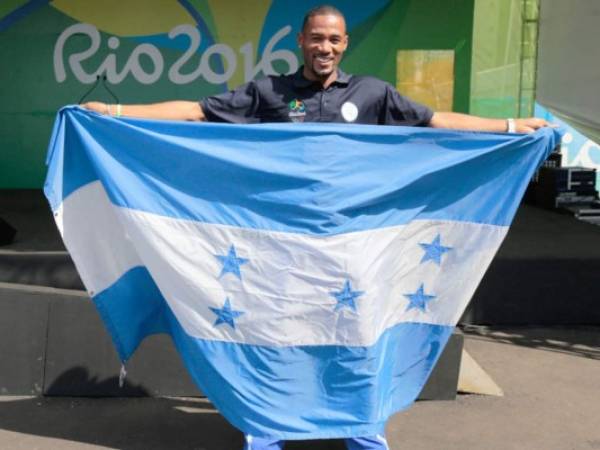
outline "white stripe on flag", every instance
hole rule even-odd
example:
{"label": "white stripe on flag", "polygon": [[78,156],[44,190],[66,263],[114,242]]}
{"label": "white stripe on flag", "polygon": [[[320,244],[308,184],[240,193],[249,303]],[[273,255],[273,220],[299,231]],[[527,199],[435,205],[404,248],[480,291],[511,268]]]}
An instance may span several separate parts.
{"label": "white stripe on flag", "polygon": [[55,212],[55,220],[68,250],[77,267],[78,272],[88,291],[93,295],[103,290],[119,279],[125,272],[134,267],[143,265],[132,243],[128,240],[127,235],[116,214],[114,206],[110,202],[100,182],[96,181],[80,188],[67,197]]}
{"label": "white stripe on flag", "polygon": [[[455,325],[506,233],[507,227],[461,222],[439,221],[416,221],[406,225],[331,236],[319,236],[248,229],[175,219],[114,206],[107,199],[99,182],[86,186],[65,200],[61,213],[62,227],[85,227],[89,230],[84,240],[79,233],[67,233],[66,243],[88,288],[98,291],[109,286],[131,267],[142,264],[148,269],[163,295],[187,333],[196,338],[274,346],[323,345],[367,346],[373,344],[386,329],[403,322]],[[235,327],[214,324],[217,317],[211,308],[222,309],[227,298],[232,310],[244,313],[236,318]],[[223,271],[223,260],[234,246],[236,257],[248,260],[239,264],[239,278],[235,271]],[[339,305],[335,294],[343,291],[347,282],[350,292],[357,293],[352,305]],[[425,246],[433,244],[439,235],[439,245],[450,249],[424,261]],[[420,288],[427,301],[423,308],[412,306],[410,297],[418,294]],[[125,238],[115,231],[118,227],[123,229]]]}

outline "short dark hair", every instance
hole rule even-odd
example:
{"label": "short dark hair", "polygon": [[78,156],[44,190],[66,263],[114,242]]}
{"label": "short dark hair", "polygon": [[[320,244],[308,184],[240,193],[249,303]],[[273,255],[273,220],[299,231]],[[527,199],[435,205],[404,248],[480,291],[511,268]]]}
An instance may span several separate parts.
{"label": "short dark hair", "polygon": [[325,5],[320,5],[312,8],[306,13],[303,19],[301,31],[305,31],[304,30],[309,20],[313,17],[319,15],[332,15],[340,17],[345,21],[345,17],[341,11],[335,7],[331,5],[323,4]]}

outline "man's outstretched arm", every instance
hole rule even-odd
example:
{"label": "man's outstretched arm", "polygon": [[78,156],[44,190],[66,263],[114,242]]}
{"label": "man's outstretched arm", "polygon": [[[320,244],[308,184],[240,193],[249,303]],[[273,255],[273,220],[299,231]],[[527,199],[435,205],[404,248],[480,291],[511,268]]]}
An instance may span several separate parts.
{"label": "man's outstretched arm", "polygon": [[100,102],[88,102],[80,105],[89,110],[102,114],[116,116],[120,115],[122,116],[153,119],[177,120],[200,121],[206,120],[204,113],[201,106],[198,102],[190,101],[169,101],[160,103],[131,105],[124,105],[108,104]]}
{"label": "man's outstretched arm", "polygon": [[[435,112],[428,126],[436,128],[443,128],[495,132],[504,132],[509,131],[507,119],[496,119],[484,118],[465,114],[450,112]],[[526,118],[514,119],[514,123],[515,127],[514,132],[521,133],[529,133],[533,132],[539,128],[545,127],[550,125],[546,120],[532,117],[533,118]]]}

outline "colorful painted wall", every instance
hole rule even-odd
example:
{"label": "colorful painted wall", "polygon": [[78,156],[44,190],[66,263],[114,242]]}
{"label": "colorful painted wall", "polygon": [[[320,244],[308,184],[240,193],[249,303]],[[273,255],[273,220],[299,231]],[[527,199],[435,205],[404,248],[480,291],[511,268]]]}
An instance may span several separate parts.
{"label": "colorful painted wall", "polygon": [[[254,0],[107,0],[100,2],[73,0],[3,0],[0,4],[0,99],[0,188],[37,188],[42,186],[45,173],[44,158],[55,112],[63,105],[76,103],[93,84],[98,74],[106,74],[108,85],[122,103],[151,102],[173,99],[195,99],[224,91],[255,77],[295,70],[301,62],[295,40],[305,10],[322,1]],[[396,85],[399,65],[405,61],[398,50],[447,50],[451,52],[426,56],[424,70],[442,66],[454,74],[453,84],[444,99],[455,111],[469,111],[472,36],[474,0],[376,0],[364,1],[338,0],[330,2],[346,13],[351,43],[341,67],[348,72],[375,75]],[[89,99],[111,100],[109,93],[99,87]],[[416,60],[413,53],[407,52],[411,65]]]}

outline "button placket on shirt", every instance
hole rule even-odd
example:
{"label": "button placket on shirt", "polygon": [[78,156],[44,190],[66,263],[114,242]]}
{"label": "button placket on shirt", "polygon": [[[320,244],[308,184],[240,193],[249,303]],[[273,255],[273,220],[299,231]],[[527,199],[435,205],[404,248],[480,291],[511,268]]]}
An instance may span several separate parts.
{"label": "button placket on shirt", "polygon": [[320,90],[319,109],[319,121],[322,121],[324,113],[325,94],[325,90],[323,89]]}
{"label": "button placket on shirt", "polygon": [[331,117],[331,112],[328,105],[330,100],[328,99],[331,97],[331,93],[334,89],[333,84],[326,89],[322,89],[320,93],[321,94],[320,99],[320,118],[319,116],[320,121],[324,120],[324,119],[328,121],[332,119]]}

